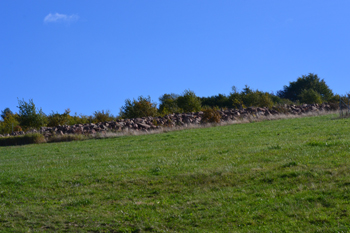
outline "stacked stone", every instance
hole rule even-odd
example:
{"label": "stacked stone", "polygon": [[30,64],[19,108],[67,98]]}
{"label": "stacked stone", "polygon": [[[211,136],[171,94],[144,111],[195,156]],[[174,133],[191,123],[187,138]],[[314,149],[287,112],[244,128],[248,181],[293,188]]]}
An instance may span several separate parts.
{"label": "stacked stone", "polygon": [[[65,125],[53,127],[41,127],[39,131],[33,130],[25,132],[21,131],[3,135],[0,134],[0,137],[16,136],[31,133],[41,133],[46,137],[50,137],[54,135],[79,134],[105,134],[109,131],[115,132],[135,130],[136,131],[142,131],[147,132],[147,131],[159,129],[163,127],[170,127],[181,126],[185,127],[192,124],[202,124],[203,112],[170,114],[164,117],[147,117],[127,119],[117,119],[116,121],[102,122],[94,124],[85,124]],[[247,118],[258,118],[264,116],[270,116],[282,114],[291,114],[298,115],[310,112],[325,111],[335,110],[335,107],[328,104],[324,104],[320,105],[316,104],[305,104],[300,106],[292,105],[286,105],[278,107],[273,107],[272,109],[257,107],[251,107],[243,109],[233,109],[219,110],[221,117],[221,122],[230,121],[234,121]]]}

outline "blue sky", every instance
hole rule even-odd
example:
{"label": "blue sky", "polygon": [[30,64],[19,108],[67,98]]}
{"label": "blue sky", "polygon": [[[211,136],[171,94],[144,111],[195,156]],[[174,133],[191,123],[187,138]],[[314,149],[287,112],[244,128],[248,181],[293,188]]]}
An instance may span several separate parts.
{"label": "blue sky", "polygon": [[40,0],[34,1],[2,0],[0,6],[0,110],[10,107],[11,111],[17,111],[17,98],[26,100],[33,99],[37,107],[41,107],[45,113],[58,112],[62,114],[67,107],[74,113],[90,115],[97,110],[109,110],[116,116],[126,100],[149,95],[156,102],[163,93],[175,93],[180,94],[186,89],[192,90],[199,96],[212,96],[220,93],[228,95],[233,84],[241,91],[245,84],[262,91],[276,92],[302,75],[315,73],[324,80],[335,93],[344,94],[350,91],[349,67],[350,41],[350,1],[341,0],[327,1],[290,0],[276,1],[266,0],[232,1],[182,0],[170,1],[158,0],[88,1]]}

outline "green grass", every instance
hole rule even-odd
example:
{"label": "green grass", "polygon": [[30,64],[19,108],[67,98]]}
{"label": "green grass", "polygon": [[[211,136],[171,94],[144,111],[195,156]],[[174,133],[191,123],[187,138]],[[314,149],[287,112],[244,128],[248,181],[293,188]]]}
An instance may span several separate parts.
{"label": "green grass", "polygon": [[52,231],[65,232],[334,232],[348,232],[350,228],[350,119],[332,119],[334,115],[271,121],[169,132],[161,134],[146,135],[11,147],[0,147],[0,232]]}

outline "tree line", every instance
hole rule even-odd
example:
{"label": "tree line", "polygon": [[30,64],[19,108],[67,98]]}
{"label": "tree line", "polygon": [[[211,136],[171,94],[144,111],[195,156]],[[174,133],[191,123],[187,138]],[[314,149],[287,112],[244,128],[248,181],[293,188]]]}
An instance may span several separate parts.
{"label": "tree line", "polygon": [[196,112],[207,109],[259,107],[266,107],[271,108],[274,106],[284,104],[311,104],[315,103],[320,104],[325,102],[332,103],[339,102],[341,96],[333,93],[324,80],[319,78],[317,74],[309,73],[311,74],[301,76],[297,80],[286,85],[279,91],[275,94],[252,89],[246,85],[241,92],[234,86],[228,95],[222,94],[206,97],[198,97],[192,90],[186,90],[181,94],[163,94],[159,99],[159,106],[148,97],[139,96],[138,98],[133,100],[127,99],[121,108],[118,116],[114,116],[108,110],[96,111],[90,116],[79,114],[71,115],[70,109],[66,109],[64,113],[53,112],[47,115],[43,112],[41,108],[37,108],[32,99],[27,102],[24,100],[18,100],[18,112],[14,113],[8,108],[1,111],[0,130],[0,134],[6,134],[15,131],[26,131],[32,129],[37,129],[43,126],[50,126],[81,124],[111,121],[117,118],[133,118],[149,116],[162,116],[173,113],[179,113]]}

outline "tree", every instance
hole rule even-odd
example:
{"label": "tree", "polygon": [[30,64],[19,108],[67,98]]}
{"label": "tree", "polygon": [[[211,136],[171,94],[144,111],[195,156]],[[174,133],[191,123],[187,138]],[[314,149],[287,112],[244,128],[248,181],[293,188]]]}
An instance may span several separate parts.
{"label": "tree", "polygon": [[157,111],[156,103],[152,103],[150,96],[146,98],[140,95],[136,101],[134,98],[132,102],[130,99],[125,100],[125,104],[120,110],[120,117],[125,118],[136,118],[140,117],[157,116],[158,112]]}
{"label": "tree", "polygon": [[236,87],[234,86],[232,87],[233,93],[232,91],[229,97],[231,103],[234,108],[244,108],[245,106],[250,107],[266,107],[270,108],[275,104],[274,100],[279,100],[280,98],[268,93],[269,92],[264,92],[257,90],[252,90],[249,86],[245,85],[245,87],[239,94]]}
{"label": "tree", "polygon": [[115,118],[110,112],[109,110],[104,111],[104,110],[100,111],[95,111],[93,115],[94,115],[93,120],[95,123],[102,122],[113,121]]}
{"label": "tree", "polygon": [[[12,128],[14,131],[18,131],[15,129],[19,129],[18,124],[19,126],[19,123],[17,119],[19,117],[15,114],[14,114],[10,111],[6,111],[5,114],[5,116],[2,115],[1,117],[3,118],[3,122],[1,122],[0,133],[3,134],[7,134],[12,132]],[[3,112],[4,114],[4,111]]]}
{"label": "tree", "polygon": [[162,95],[159,99],[160,103],[159,108],[159,112],[162,116],[163,115],[174,113],[178,113],[182,111],[179,107],[177,103],[177,99],[179,96],[179,95],[172,93],[170,94],[166,94]]}
{"label": "tree", "polygon": [[50,127],[54,127],[60,125],[65,125],[69,124],[70,113],[70,109],[68,107],[63,114],[59,114],[58,112],[55,113],[53,112],[47,117],[48,123],[47,125]]}
{"label": "tree", "polygon": [[232,107],[238,109],[245,108],[245,106],[242,99],[241,95],[238,91],[237,87],[236,86],[232,86],[232,91],[229,96],[229,100],[230,104],[229,107]]}
{"label": "tree", "polygon": [[230,101],[228,97],[226,95],[222,94],[218,94],[218,95],[208,97],[204,97],[200,98],[202,106],[217,107],[222,108],[229,107],[230,105]]}
{"label": "tree", "polygon": [[304,89],[298,97],[299,98],[301,103],[305,103],[314,104],[314,103],[321,104],[323,102],[322,99],[321,95],[319,93],[312,89],[307,89],[309,90]]}
{"label": "tree", "polygon": [[19,100],[18,98],[18,105],[17,107],[19,108],[18,119],[21,127],[25,129],[26,130],[32,128],[39,128],[45,125],[47,120],[46,116],[43,112],[41,108],[37,109],[31,98],[28,103],[23,100]]}
{"label": "tree", "polygon": [[193,91],[189,90],[185,90],[182,96],[179,96],[177,99],[177,105],[185,112],[197,112],[201,110],[201,102],[199,98],[200,97],[197,97]]}
{"label": "tree", "polygon": [[14,115],[12,111],[11,112],[10,108],[5,108],[2,112],[1,110],[1,115],[0,115],[3,121],[4,119],[5,121],[5,119],[7,115],[7,114]]}
{"label": "tree", "polygon": [[281,98],[290,99],[288,100],[295,101],[301,101],[301,95],[304,90],[311,90],[311,89],[318,93],[321,97],[322,101],[328,101],[333,97],[333,93],[331,89],[328,87],[323,79],[321,81],[320,79],[317,75],[317,74],[310,73],[307,75],[303,75],[297,79],[298,80],[294,82],[290,82],[289,86],[284,86],[283,90],[278,91],[277,95]]}

